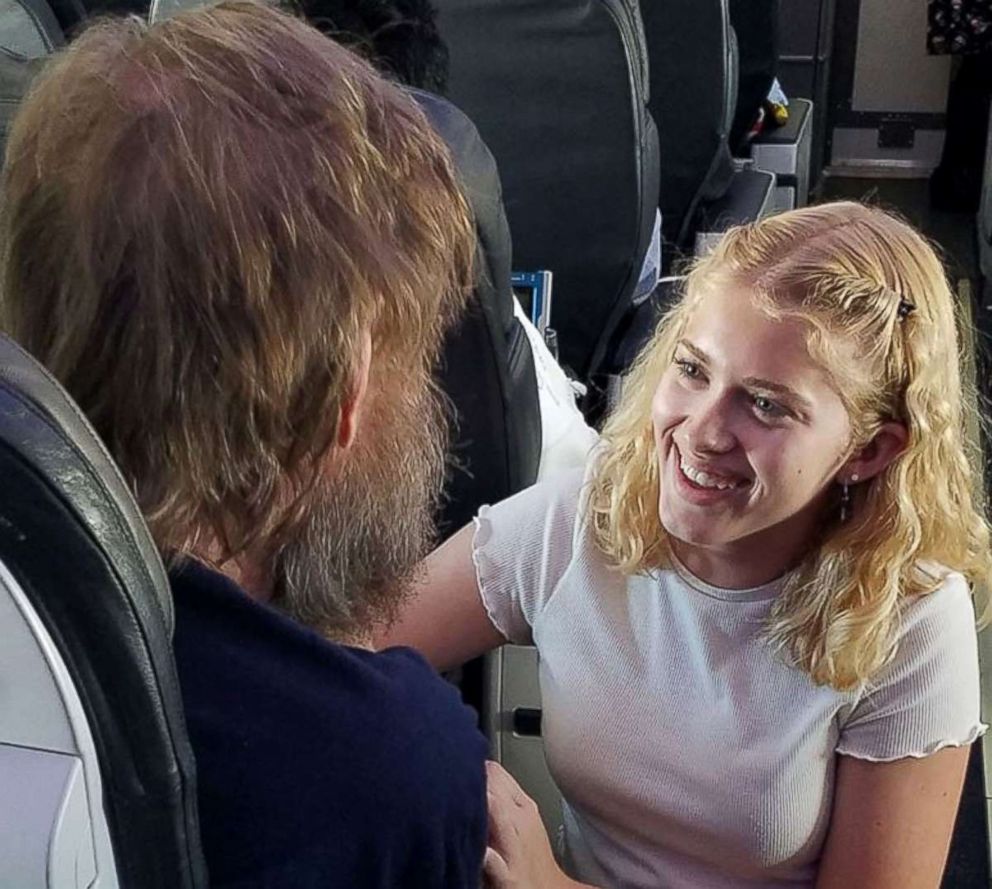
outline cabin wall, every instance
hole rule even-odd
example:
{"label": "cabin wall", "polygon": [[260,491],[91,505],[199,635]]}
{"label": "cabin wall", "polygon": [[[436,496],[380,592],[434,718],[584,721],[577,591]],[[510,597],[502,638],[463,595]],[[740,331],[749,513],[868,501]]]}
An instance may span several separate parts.
{"label": "cabin wall", "polygon": [[927,7],[923,0],[839,0],[834,39],[835,52],[831,101],[831,172],[847,175],[865,175],[927,177],[938,163],[943,145],[945,115],[952,60],[947,56],[929,56],[926,43]]}

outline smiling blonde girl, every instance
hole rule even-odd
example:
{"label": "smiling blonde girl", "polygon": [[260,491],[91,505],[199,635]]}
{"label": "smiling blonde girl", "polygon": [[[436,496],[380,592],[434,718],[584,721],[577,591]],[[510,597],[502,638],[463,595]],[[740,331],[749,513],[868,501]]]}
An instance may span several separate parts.
{"label": "smiling blonde girl", "polygon": [[689,274],[683,297],[662,322],[625,382],[622,400],[585,472],[537,487],[490,509],[428,559],[425,580],[388,641],[413,644],[443,667],[508,641],[538,646],[546,755],[564,798],[566,876],[555,864],[533,807],[505,774],[491,775],[493,838],[489,872],[494,885],[715,888],[766,887],[930,889],[939,885],[970,745],[981,733],[973,590],[992,581],[988,525],[972,498],[979,485],[966,452],[964,429],[969,400],[962,382],[953,297],[934,251],[910,226],[879,210],[840,202],[799,210],[733,230]]}

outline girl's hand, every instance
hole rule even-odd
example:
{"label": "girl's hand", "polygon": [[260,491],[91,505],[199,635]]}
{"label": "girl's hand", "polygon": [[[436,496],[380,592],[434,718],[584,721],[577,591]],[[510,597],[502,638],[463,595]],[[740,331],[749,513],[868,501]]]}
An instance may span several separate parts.
{"label": "girl's hand", "polygon": [[584,885],[571,880],[561,870],[555,861],[547,835],[536,804],[520,787],[511,775],[496,762],[487,762],[489,826],[489,845],[483,866],[488,889],[578,889]]}

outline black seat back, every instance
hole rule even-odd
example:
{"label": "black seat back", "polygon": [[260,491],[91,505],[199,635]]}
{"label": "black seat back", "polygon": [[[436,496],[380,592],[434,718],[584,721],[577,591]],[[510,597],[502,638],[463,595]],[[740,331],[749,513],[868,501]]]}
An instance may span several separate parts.
{"label": "black seat back", "polygon": [[731,150],[736,153],[743,148],[747,136],[756,121],[776,75],[779,50],[779,18],[780,0],[729,0],[730,19],[737,39],[739,67],[737,103],[729,138]]}
{"label": "black seat back", "polygon": [[647,111],[648,73],[640,16],[633,0],[437,0],[439,26],[450,51],[449,98],[471,118],[498,162],[513,243],[515,270],[554,272],[552,325],[558,330],[562,361],[583,377],[602,364],[610,334],[627,310],[651,235],[657,201],[657,132]]}
{"label": "black seat back", "polygon": [[534,359],[524,331],[514,317],[511,284],[511,244],[495,161],[470,120],[449,102],[422,91],[410,90],[434,127],[448,145],[475,218],[478,239],[476,283],[465,315],[447,336],[443,347],[439,381],[456,413],[449,470],[439,522],[440,531],[445,538],[468,522],[483,504],[498,502],[536,481],[541,450],[541,424]]}
{"label": "black seat back", "polygon": [[127,487],[88,423],[54,379],[10,340],[0,336],[0,563],[16,582],[57,649],[79,698],[94,745],[103,789],[102,804],[112,843],[118,883],[124,889],[205,889],[207,881],[199,844],[194,763],[187,738],[171,647],[173,614],[167,579],[153,543]]}
{"label": "black seat back", "polygon": [[660,205],[666,246],[670,249],[691,246],[695,213],[701,201],[718,199],[726,192],[734,172],[729,146],[729,134],[735,102],[736,65],[734,43],[726,0],[652,0],[643,4],[642,13],[651,68],[650,111],[658,126],[661,162]]}

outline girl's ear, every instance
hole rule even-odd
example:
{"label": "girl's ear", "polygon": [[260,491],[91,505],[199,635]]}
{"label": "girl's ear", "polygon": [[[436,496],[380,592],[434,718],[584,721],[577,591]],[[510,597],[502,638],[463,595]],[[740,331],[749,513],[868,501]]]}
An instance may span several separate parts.
{"label": "girl's ear", "polygon": [[899,421],[886,421],[879,429],[871,440],[844,464],[837,476],[837,481],[843,484],[855,481],[865,481],[879,474],[895,460],[906,448],[909,436],[906,426]]}

